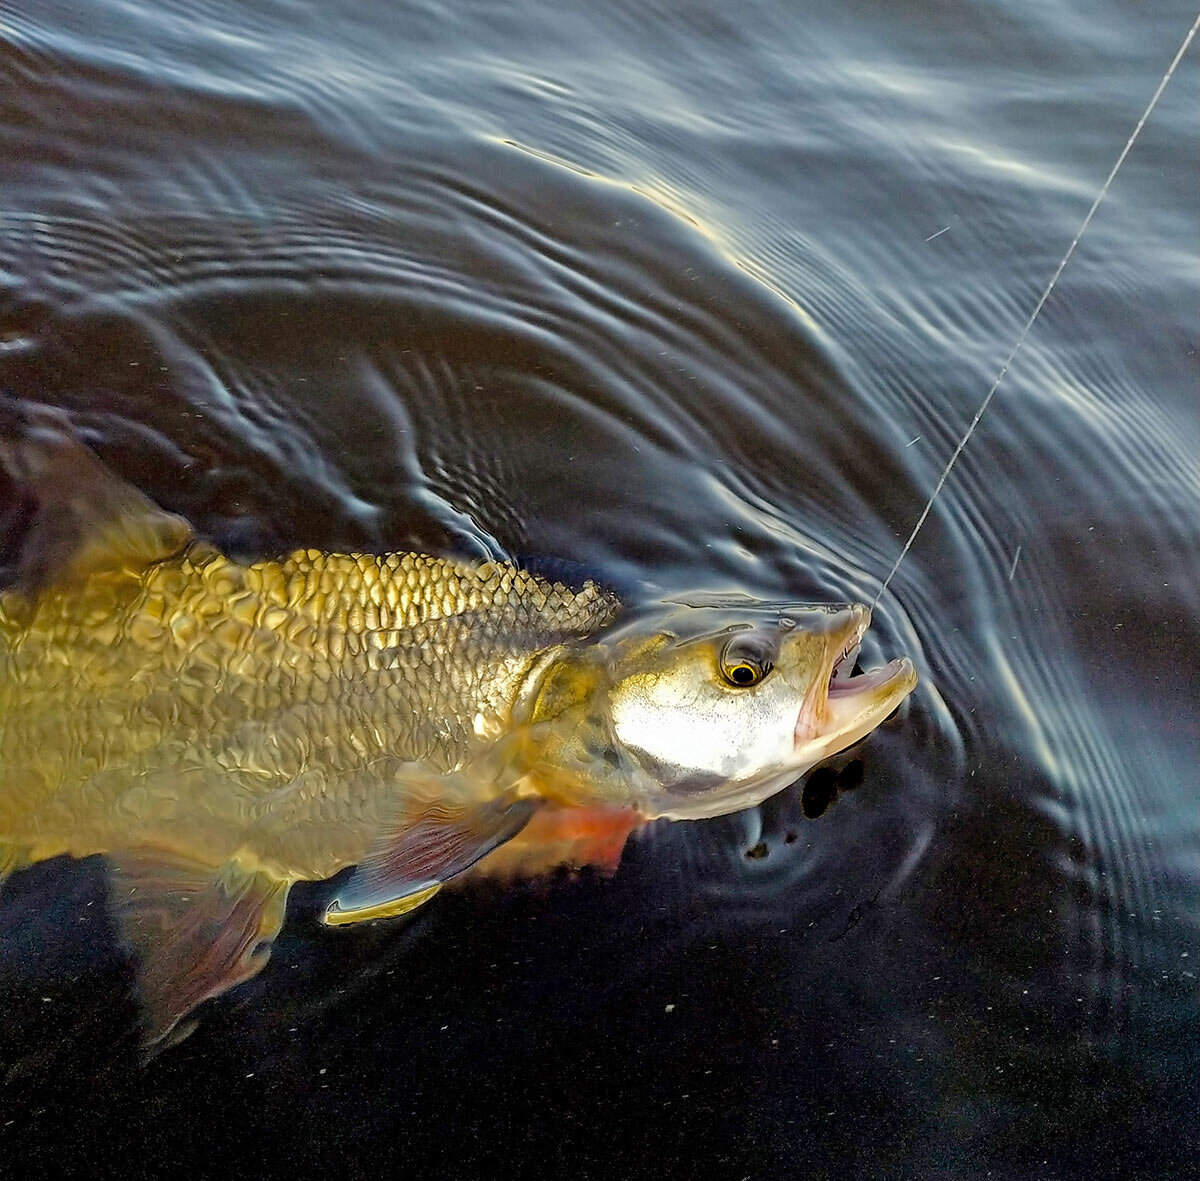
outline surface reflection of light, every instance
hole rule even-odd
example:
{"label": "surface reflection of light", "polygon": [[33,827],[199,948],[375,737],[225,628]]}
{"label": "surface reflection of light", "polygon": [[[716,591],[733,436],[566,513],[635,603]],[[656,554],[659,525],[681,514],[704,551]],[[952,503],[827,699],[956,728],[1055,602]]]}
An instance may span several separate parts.
{"label": "surface reflection of light", "polygon": [[1024,162],[1011,155],[1003,154],[996,149],[982,146],[977,142],[930,136],[930,143],[948,154],[967,159],[974,165],[1014,178],[1025,184],[1047,186],[1071,193],[1083,191],[1078,185],[1042,164],[1035,166]]}
{"label": "surface reflection of light", "polygon": [[740,270],[783,302],[801,319],[809,332],[819,332],[819,327],[807,311],[750,261],[739,256],[726,239],[711,225],[685,206],[677,193],[659,181],[632,182],[614,179],[545,151],[517,141],[501,137],[491,137],[493,142],[505,147],[514,149],[593,181],[625,190],[647,200],[689,226],[708,242],[724,261]]}

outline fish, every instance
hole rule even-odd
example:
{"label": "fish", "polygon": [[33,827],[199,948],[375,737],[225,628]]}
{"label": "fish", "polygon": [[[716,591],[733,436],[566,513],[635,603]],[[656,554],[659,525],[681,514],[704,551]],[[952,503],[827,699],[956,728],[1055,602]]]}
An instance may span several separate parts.
{"label": "fish", "polygon": [[572,587],[504,562],[472,562],[418,553],[333,553],[309,548],[258,561],[237,561],[110,470],[57,410],[23,404],[0,415],[0,473],[8,484],[12,560],[0,602],[0,882],[25,866],[59,856],[105,858],[115,927],[136,961],[144,1044],[168,1044],[191,1029],[193,1009],[261,971],[283,923],[290,886],[334,880],[322,921],[335,928],[410,913],[452,882],[536,875],[558,866],[615,868],[631,832],[654,820],[699,820],[754,806],[867,734],[892,714],[917,683],[912,662],[902,657],[868,673],[854,672],[869,609],[678,598],[630,604],[592,580]]}

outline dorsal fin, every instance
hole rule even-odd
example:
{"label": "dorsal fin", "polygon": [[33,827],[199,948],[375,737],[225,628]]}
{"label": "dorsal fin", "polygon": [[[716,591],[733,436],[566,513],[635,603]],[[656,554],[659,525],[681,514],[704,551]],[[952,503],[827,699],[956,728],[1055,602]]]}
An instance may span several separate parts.
{"label": "dorsal fin", "polygon": [[54,409],[0,400],[0,465],[15,489],[24,526],[15,579],[16,589],[32,594],[46,586],[66,584],[103,570],[127,570],[135,573],[182,550],[192,539],[192,530],[185,520],[158,507],[139,491],[117,477],[75,436],[65,415]]}

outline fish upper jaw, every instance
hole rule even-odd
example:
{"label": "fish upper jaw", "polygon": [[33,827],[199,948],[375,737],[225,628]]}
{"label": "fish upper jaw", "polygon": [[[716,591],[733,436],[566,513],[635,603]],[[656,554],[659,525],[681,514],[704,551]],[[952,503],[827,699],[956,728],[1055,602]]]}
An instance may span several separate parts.
{"label": "fish upper jaw", "polygon": [[916,684],[917,678],[912,662],[904,657],[869,672],[853,675],[853,670],[862,640],[870,624],[871,614],[867,607],[856,604],[835,616],[827,647],[828,661],[820,677],[815,679],[799,711],[794,731],[794,742],[797,750],[818,744],[827,748],[820,757],[844,748],[867,734],[893,711]]}
{"label": "fish upper jaw", "polygon": [[828,731],[827,703],[832,680],[843,671],[851,669],[860,644],[870,622],[870,612],[865,606],[855,605],[838,612],[830,617],[826,637],[824,666],[813,679],[801,705],[794,728],[794,742],[797,749],[812,742]]}

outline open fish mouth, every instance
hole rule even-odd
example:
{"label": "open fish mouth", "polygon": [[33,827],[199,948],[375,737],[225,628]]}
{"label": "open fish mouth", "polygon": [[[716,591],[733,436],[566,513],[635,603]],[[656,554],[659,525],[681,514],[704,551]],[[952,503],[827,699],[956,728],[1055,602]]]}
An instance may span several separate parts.
{"label": "open fish mouth", "polygon": [[900,658],[873,670],[855,675],[849,673],[831,678],[828,689],[827,700],[851,696],[886,686],[903,675],[912,671],[912,663],[906,658]]}
{"label": "open fish mouth", "polygon": [[861,647],[861,643],[870,623],[870,612],[866,607],[856,606],[849,609],[850,618],[847,632],[844,637],[840,653],[833,661],[830,670],[826,692],[831,695],[847,692],[851,681],[859,681],[864,674],[854,677],[853,672]]}
{"label": "open fish mouth", "polygon": [[[881,667],[855,675],[847,670],[831,676],[825,700],[825,733],[839,736],[844,746],[856,741],[892,714],[916,684],[917,678],[913,663],[907,658],[898,658]],[[848,669],[854,668],[853,656],[843,659]]]}
{"label": "open fish mouth", "polygon": [[867,672],[854,672],[864,636],[870,624],[871,614],[866,606],[856,605],[847,610],[840,646],[835,648],[825,685],[803,707],[796,722],[795,739],[797,746],[812,740],[820,734],[841,736],[845,744],[855,741],[889,716],[916,684],[916,673],[911,661],[904,657]]}

